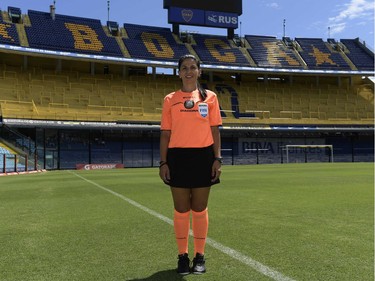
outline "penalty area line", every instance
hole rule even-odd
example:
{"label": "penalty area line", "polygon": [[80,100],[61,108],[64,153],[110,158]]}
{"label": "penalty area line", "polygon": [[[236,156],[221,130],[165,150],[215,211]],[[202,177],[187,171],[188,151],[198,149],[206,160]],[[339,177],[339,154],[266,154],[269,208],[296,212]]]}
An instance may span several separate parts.
{"label": "penalty area line", "polygon": [[[275,270],[237,251],[218,242],[208,237],[207,236],[206,243],[210,246],[236,260],[254,269],[258,272],[266,276],[271,278],[276,281],[296,281],[290,278]],[[173,220],[166,217],[152,210],[125,196],[105,187],[78,174],[71,171],[67,171],[70,173],[90,184],[91,184],[119,198],[149,214],[173,226]],[[190,229],[190,235],[192,236],[192,232]]]}

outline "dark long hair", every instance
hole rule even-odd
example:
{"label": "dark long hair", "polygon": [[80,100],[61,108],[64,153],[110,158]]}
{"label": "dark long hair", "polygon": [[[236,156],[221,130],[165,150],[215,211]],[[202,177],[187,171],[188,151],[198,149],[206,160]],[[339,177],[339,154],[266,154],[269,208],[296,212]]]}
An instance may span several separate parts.
{"label": "dark long hair", "polygon": [[[182,64],[185,59],[193,59],[196,63],[199,70],[200,68],[200,62],[195,56],[190,54],[186,54],[186,55],[181,56],[178,62],[178,69],[179,71]],[[206,90],[202,87],[198,81],[197,82],[197,87],[200,94],[200,96],[203,102],[206,99],[207,95],[207,94]]]}

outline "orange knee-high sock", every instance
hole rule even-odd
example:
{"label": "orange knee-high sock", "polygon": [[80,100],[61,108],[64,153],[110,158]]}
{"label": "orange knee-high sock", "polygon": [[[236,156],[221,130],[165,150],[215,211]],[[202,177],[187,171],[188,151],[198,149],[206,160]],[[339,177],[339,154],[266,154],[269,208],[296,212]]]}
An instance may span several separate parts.
{"label": "orange knee-high sock", "polygon": [[206,239],[208,231],[208,212],[207,208],[201,212],[198,212],[192,211],[192,226],[194,238],[194,255],[195,257],[196,253],[204,254],[205,249]]}
{"label": "orange knee-high sock", "polygon": [[184,213],[180,213],[175,210],[174,213],[174,227],[176,240],[179,254],[189,253],[188,252],[188,244],[190,225],[190,211]]}

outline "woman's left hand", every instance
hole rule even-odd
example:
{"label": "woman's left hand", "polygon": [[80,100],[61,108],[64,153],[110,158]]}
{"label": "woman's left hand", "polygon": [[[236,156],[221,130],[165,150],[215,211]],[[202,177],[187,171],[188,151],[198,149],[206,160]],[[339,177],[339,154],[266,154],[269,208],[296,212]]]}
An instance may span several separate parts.
{"label": "woman's left hand", "polygon": [[214,182],[218,180],[221,174],[221,164],[220,162],[215,160],[213,163],[212,168],[212,172],[211,176],[212,180],[210,181]]}

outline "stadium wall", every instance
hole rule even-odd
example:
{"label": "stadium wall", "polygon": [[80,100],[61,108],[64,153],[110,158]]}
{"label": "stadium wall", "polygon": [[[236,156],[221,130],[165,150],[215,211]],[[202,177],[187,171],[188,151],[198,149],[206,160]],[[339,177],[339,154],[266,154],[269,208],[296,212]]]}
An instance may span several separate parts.
{"label": "stadium wall", "polygon": [[[38,159],[38,165],[44,169],[75,169],[77,164],[123,164],[125,168],[138,167],[157,167],[159,159],[159,131],[151,129],[120,130],[112,129],[76,129],[40,128],[25,128],[19,127],[6,130],[17,130],[16,146],[31,149]],[[264,130],[239,131],[222,130],[222,152],[225,165],[259,164],[286,163],[286,145],[333,145],[333,160],[329,150],[325,148],[296,148],[289,151],[289,163],[326,162],[374,162],[374,141],[373,134],[366,132],[361,133],[353,131],[340,132],[287,130],[284,132],[280,131]],[[29,136],[27,142],[19,140],[19,133]],[[4,137],[9,134],[3,127],[1,132]]]}

